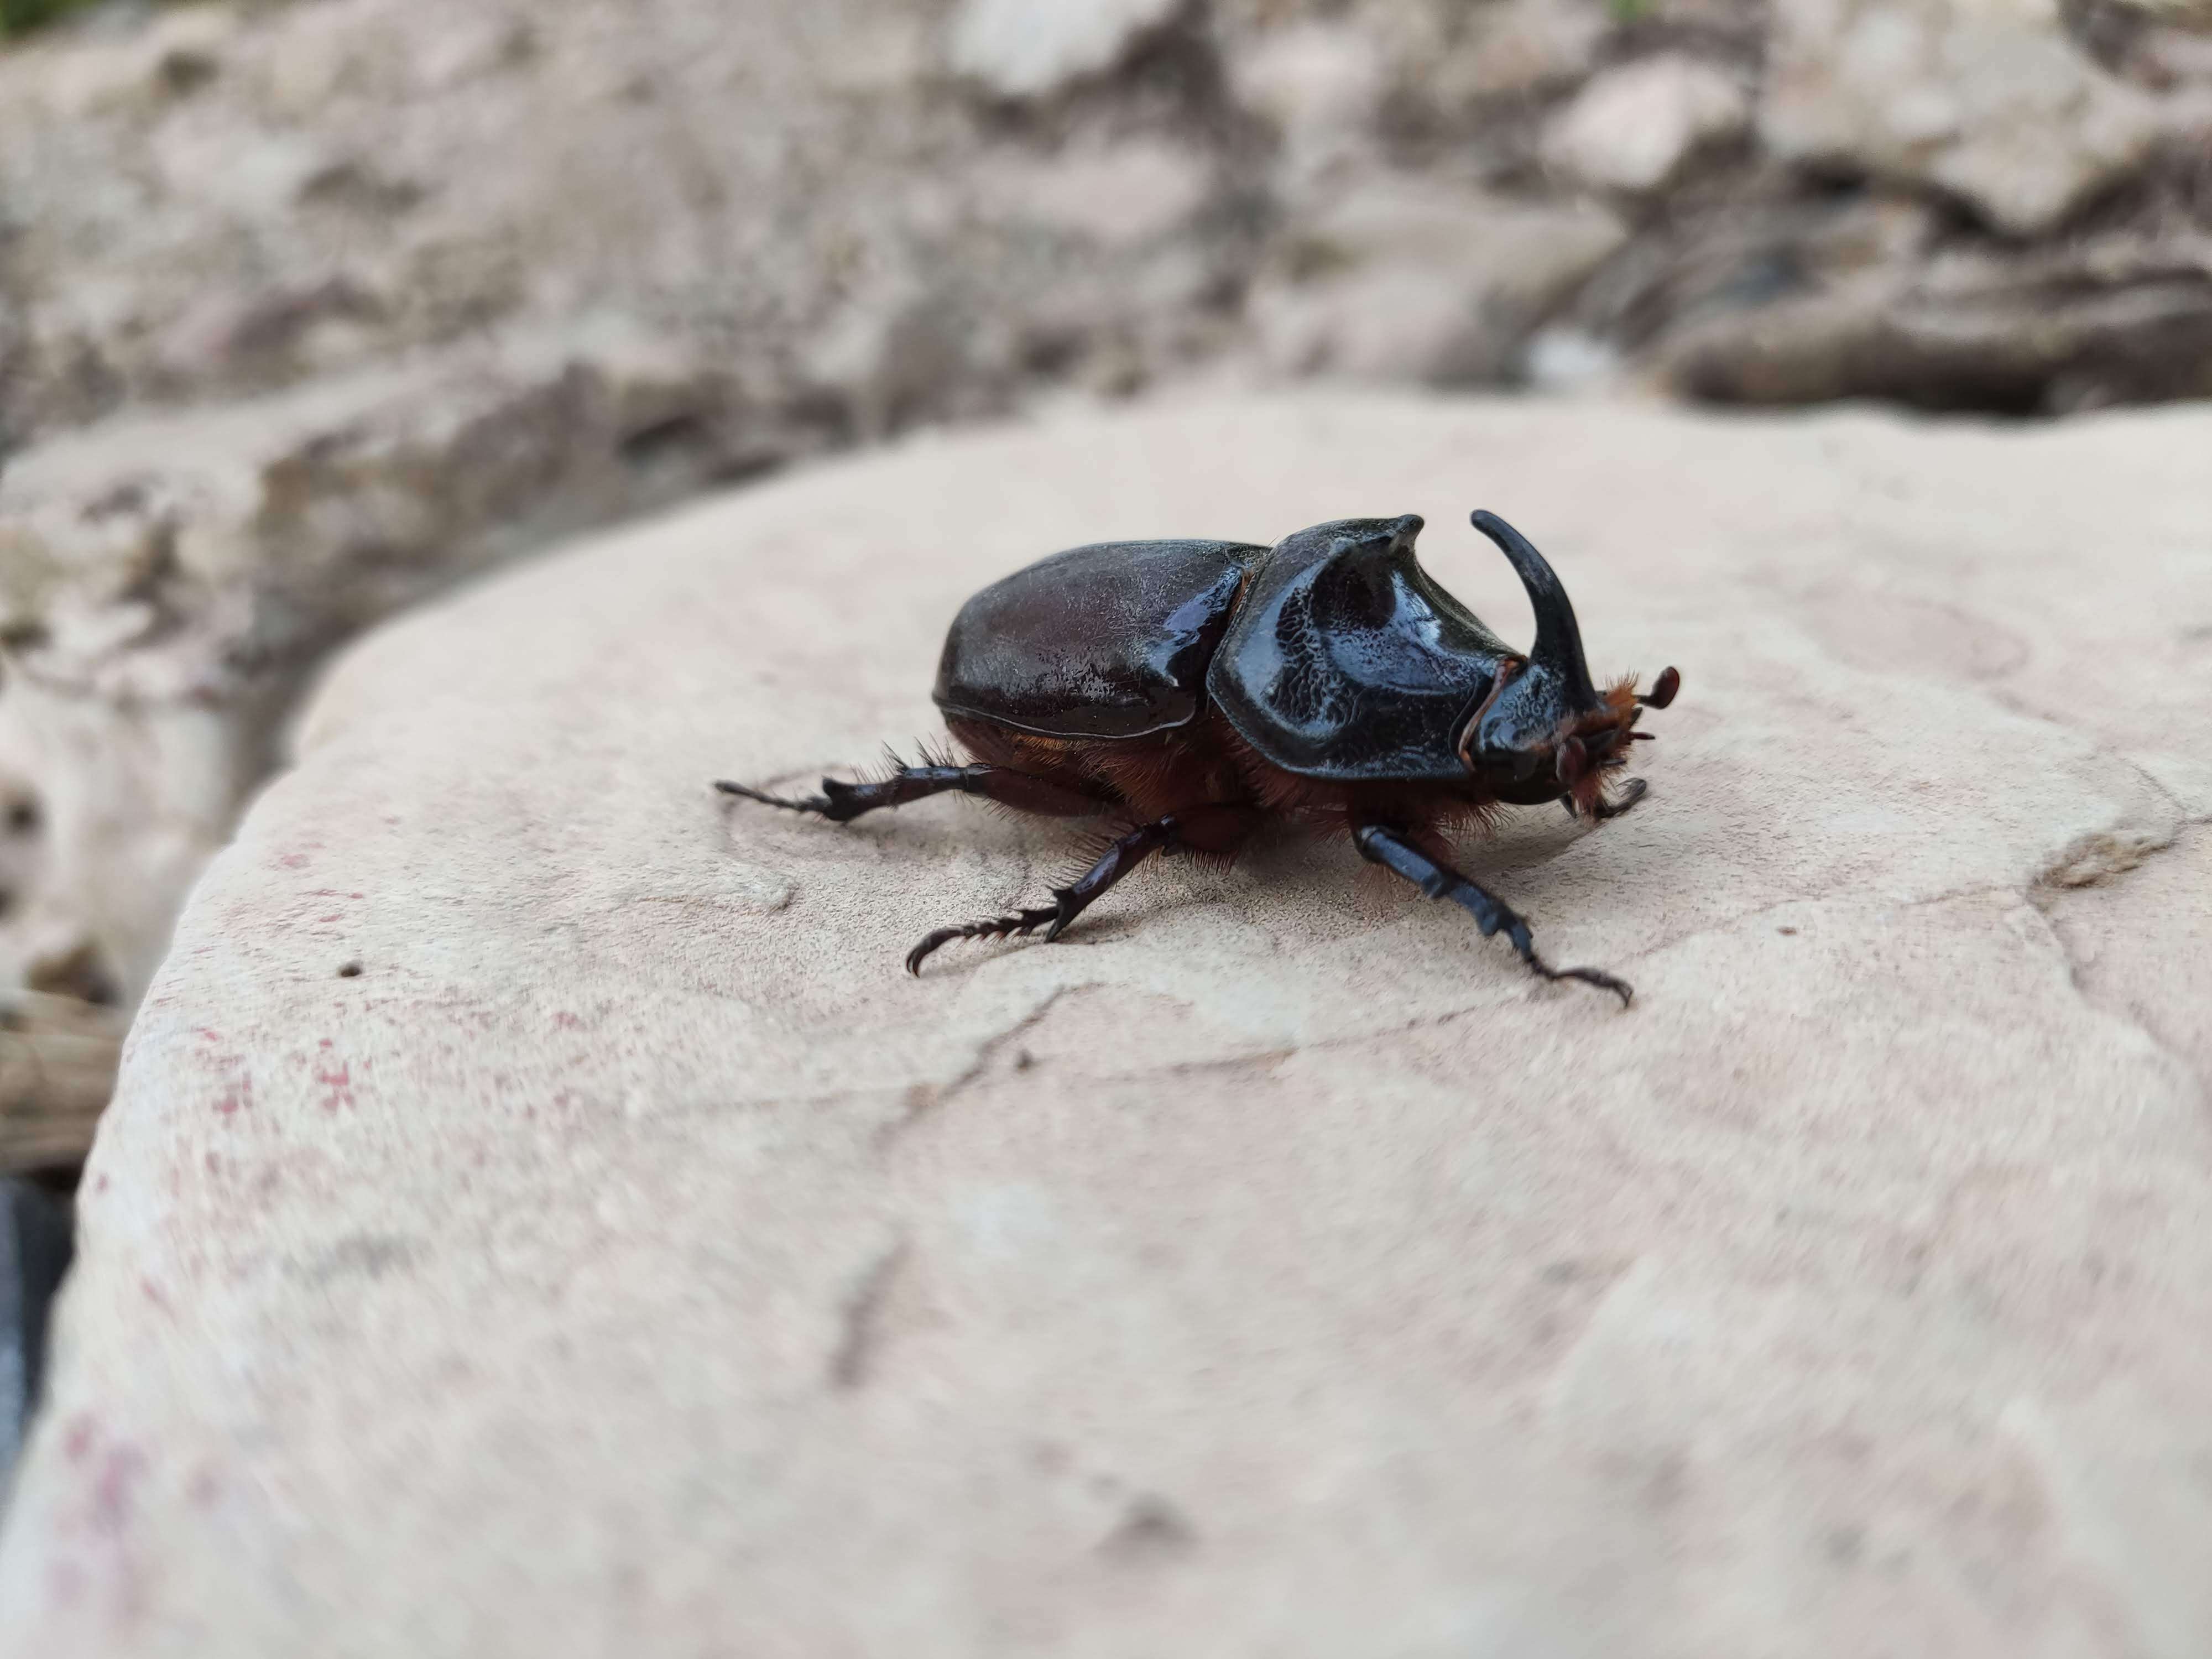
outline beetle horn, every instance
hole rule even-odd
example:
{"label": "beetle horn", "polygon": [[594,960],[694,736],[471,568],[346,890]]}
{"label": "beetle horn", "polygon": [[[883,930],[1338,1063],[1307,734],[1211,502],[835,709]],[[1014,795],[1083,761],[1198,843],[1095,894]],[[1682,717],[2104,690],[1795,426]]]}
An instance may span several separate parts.
{"label": "beetle horn", "polygon": [[1486,510],[1475,510],[1471,516],[1472,526],[1495,543],[1514,568],[1528,595],[1534,615],[1536,633],[1529,659],[1558,673],[1571,702],[1582,708],[1595,708],[1599,701],[1587,668],[1576,616],[1561,582],[1545,558],[1523,536],[1499,517]]}

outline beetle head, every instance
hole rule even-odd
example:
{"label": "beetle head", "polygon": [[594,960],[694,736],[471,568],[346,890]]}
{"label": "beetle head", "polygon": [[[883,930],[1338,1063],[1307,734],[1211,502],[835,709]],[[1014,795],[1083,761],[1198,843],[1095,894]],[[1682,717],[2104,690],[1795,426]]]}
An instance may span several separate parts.
{"label": "beetle head", "polygon": [[1497,799],[1532,805],[1563,796],[1584,817],[1595,815],[1606,774],[1625,764],[1630,742],[1650,735],[1632,731],[1644,707],[1665,708],[1679,689],[1680,675],[1672,666],[1660,673],[1649,695],[1637,696],[1633,676],[1600,693],[1590,680],[1574,611],[1555,573],[1537,550],[1502,519],[1477,510],[1472,524],[1498,544],[1518,574],[1530,599],[1537,629],[1528,657],[1507,659],[1462,728],[1455,744],[1462,764]]}

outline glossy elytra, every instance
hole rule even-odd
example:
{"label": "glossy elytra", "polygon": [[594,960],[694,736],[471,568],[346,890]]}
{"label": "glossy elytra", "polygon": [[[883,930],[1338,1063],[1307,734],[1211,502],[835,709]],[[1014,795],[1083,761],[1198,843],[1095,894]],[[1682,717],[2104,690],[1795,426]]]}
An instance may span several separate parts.
{"label": "glossy elytra", "polygon": [[821,794],[793,799],[720,781],[721,792],[839,822],[947,791],[981,796],[1018,811],[1058,817],[1118,816],[1133,824],[1048,905],[931,932],[907,957],[909,971],[949,940],[1043,932],[1052,940],[1119,879],[1156,853],[1230,859],[1269,820],[1349,836],[1364,857],[1471,913],[1486,936],[1503,931],[1530,969],[1549,979],[1576,979],[1631,999],[1629,985],[1593,968],[1553,969],[1536,951],[1523,918],[1449,863],[1449,831],[1485,823],[1500,805],[1560,804],[1591,823],[1620,816],[1644,796],[1644,782],[1631,779],[1610,799],[1605,786],[1625,763],[1643,708],[1668,707],[1680,683],[1670,666],[1639,696],[1633,675],[1601,691],[1589,678],[1575,614],[1556,574],[1533,545],[1495,514],[1476,511],[1471,522],[1500,547],[1528,592],[1537,631],[1528,651],[1510,648],[1421,568],[1413,551],[1422,519],[1343,520],[1303,530],[1270,546],[1194,539],[1082,546],[1042,559],[975,594],[953,621],[933,695],[969,763],[931,759],[855,784],[824,778]]}

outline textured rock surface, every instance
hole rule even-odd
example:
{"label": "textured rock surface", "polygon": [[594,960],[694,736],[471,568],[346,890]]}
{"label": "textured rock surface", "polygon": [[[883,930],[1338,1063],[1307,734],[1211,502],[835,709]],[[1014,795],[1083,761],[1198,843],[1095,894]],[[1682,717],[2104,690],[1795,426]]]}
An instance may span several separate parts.
{"label": "textured rock surface", "polygon": [[[1760,1652],[2186,1658],[2212,1645],[2208,1113],[2212,526],[2201,410],[1991,430],[1848,415],[1782,422],[1385,398],[1201,406],[936,442],[797,476],[587,546],[381,631],[338,665],[303,726],[300,753],[200,885],[140,1019],[83,1192],[81,1266],[64,1304],[52,1396],[0,1543],[1,1651],[14,1655],[760,1653],[1700,1656]],[[1522,520],[1567,572],[1600,669],[1681,664],[1687,688],[1644,757],[1651,798],[1596,834],[1528,812],[1468,861],[1528,911],[1552,951],[1633,976],[1637,1009],[1528,981],[1461,917],[1361,872],[1345,848],[1273,847],[1231,873],[1169,866],[1128,884],[1060,945],[965,950],[909,981],[897,957],[924,928],[1037,896],[1070,856],[1055,834],[941,801],[842,831],[717,801],[709,776],[798,781],[934,725],[926,692],[943,622],[973,586],[1042,550],[1097,535],[1266,535],[1340,512],[1425,510],[1432,567],[1512,634],[1527,627],[1510,574],[1457,521],[1480,501]]]}
{"label": "textured rock surface", "polygon": [[36,807],[42,858],[9,889],[19,902],[0,930],[0,959],[38,982],[40,965],[88,951],[125,1001],[134,1000],[164,948],[176,904],[270,763],[279,727],[306,677],[333,644],[403,605],[555,532],[653,506],[753,462],[734,391],[631,326],[611,325],[550,340],[449,352],[395,371],[366,374],[223,409],[107,423],[27,454],[0,482],[0,620],[10,647],[10,683],[0,704],[0,744]]}

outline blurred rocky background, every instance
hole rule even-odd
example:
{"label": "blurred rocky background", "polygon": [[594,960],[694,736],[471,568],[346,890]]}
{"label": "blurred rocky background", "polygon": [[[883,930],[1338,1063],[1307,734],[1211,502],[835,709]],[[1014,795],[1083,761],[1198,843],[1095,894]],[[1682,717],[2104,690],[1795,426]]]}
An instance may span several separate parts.
{"label": "blurred rocky background", "polygon": [[67,1162],[89,1135],[124,1015],[143,988],[185,890],[281,753],[287,713],[331,647],[399,605],[564,533],[905,428],[1182,385],[1346,379],[1779,405],[1858,397],[2008,418],[2212,394],[2212,0],[960,0],[960,3],[326,0],[153,7],[0,0],[0,1143],[12,1168]]}

